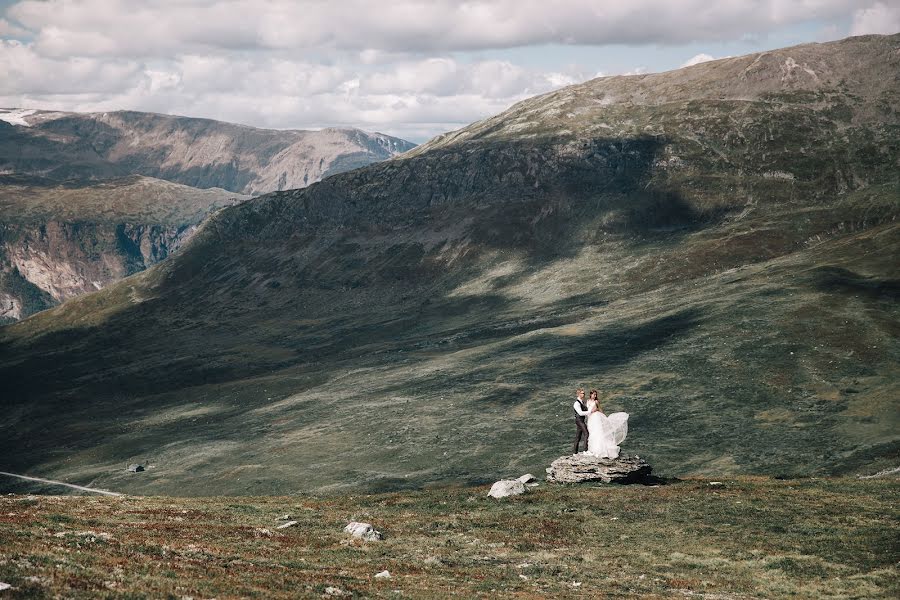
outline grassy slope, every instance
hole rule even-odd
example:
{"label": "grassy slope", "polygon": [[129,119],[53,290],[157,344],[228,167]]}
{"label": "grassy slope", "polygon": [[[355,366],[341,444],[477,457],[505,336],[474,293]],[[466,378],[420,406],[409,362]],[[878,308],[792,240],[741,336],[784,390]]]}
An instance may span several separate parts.
{"label": "grassy slope", "polygon": [[[16,586],[5,598],[43,597],[59,594],[70,598],[139,597],[320,597],[328,586],[358,597],[564,597],[579,598],[624,597],[667,598],[689,596],[711,600],[751,598],[894,598],[900,591],[896,534],[900,488],[896,480],[809,479],[788,481],[742,478],[725,482],[725,488],[711,487],[706,480],[690,480],[662,486],[560,488],[543,484],[525,496],[500,502],[486,498],[486,488],[440,488],[419,492],[370,495],[215,498],[0,497],[0,580]],[[385,532],[387,540],[377,543],[348,542],[340,531],[349,520],[369,521]],[[299,525],[277,531],[278,517],[287,512]],[[374,574],[387,568],[391,579],[374,579]]]}
{"label": "grassy slope", "polygon": [[[603,104],[607,92],[651,90],[673,79],[688,92],[705,72],[720,87],[732,80],[715,72],[724,65],[734,77],[760,62],[747,57],[655,77],[603,79],[529,101],[468,130],[489,140],[429,145],[407,157],[334,178],[298,192],[276,194],[221,212],[179,256],[123,283],[0,331],[0,374],[13,390],[0,432],[0,453],[8,469],[61,477],[136,493],[261,494],[341,487],[380,489],[443,482],[482,482],[512,471],[540,469],[567,448],[572,426],[566,401],[574,384],[598,385],[613,394],[606,406],[634,414],[627,448],[647,457],[662,473],[845,473],[894,466],[897,458],[898,273],[897,118],[880,96],[843,92],[839,61],[858,52],[874,66],[860,73],[870,85],[892,86],[879,70],[894,38],[870,38],[828,46],[832,64],[810,63],[835,85],[824,92],[765,93],[754,99],[684,99],[651,105]],[[551,116],[581,127],[572,137],[514,139],[504,127],[520,118],[561,127]],[[778,89],[787,50],[767,54],[770,83]],[[141,479],[125,477],[122,465],[138,458],[158,466]]]}
{"label": "grassy slope", "polygon": [[63,183],[27,177],[4,177],[0,183],[2,194],[0,201],[0,219],[6,225],[37,226],[51,220],[84,224],[114,224],[132,222],[171,226],[181,226],[198,223],[211,212],[250,197],[220,189],[199,189],[149,177],[133,176],[99,182],[79,182],[71,181]]}

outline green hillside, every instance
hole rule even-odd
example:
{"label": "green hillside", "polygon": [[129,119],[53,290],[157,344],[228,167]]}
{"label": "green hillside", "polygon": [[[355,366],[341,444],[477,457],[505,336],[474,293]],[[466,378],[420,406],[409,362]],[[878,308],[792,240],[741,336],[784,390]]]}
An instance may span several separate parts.
{"label": "green hillside", "polygon": [[[538,471],[570,447],[570,390],[579,384],[603,389],[605,408],[632,413],[626,451],[642,455],[661,473],[811,475],[876,471],[898,462],[898,304],[900,112],[900,35],[853,38],[713,62],[663,74],[599,79],[523,102],[502,114],[426,144],[409,155],[332,177],[302,190],[269,194],[215,214],[181,251],[148,271],[0,330],[0,368],[6,417],[0,425],[0,467],[136,493],[199,494],[262,494],[334,489],[379,490],[455,482],[485,482],[510,473]],[[146,459],[154,468],[138,475],[123,473],[125,462]]]}

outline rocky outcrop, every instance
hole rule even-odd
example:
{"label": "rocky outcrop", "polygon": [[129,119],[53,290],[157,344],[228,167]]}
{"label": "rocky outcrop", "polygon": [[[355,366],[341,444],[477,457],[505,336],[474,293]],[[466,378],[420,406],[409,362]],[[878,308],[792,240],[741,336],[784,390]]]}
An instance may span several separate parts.
{"label": "rocky outcrop", "polygon": [[526,490],[525,484],[517,479],[515,480],[501,480],[494,483],[487,496],[498,499],[506,497],[524,494]]}
{"label": "rocky outcrop", "polygon": [[379,541],[385,539],[382,533],[374,528],[371,524],[363,522],[351,522],[344,528],[344,532],[355,538],[361,539],[365,541]]}
{"label": "rocky outcrop", "polygon": [[639,457],[622,455],[615,459],[600,458],[584,453],[560,457],[555,460],[547,470],[547,481],[557,483],[577,483],[590,482],[613,483],[635,483],[644,480],[650,476],[652,469],[648,463]]}

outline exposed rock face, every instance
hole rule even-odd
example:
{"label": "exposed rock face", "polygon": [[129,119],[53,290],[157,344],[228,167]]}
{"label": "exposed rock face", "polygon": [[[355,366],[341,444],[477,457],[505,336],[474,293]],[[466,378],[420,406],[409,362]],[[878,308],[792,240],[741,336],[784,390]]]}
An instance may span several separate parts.
{"label": "exposed rock face", "polygon": [[390,136],[353,129],[330,128],[318,131],[266,130],[212,120],[127,111],[100,113],[74,113],[18,110],[15,114],[28,114],[10,123],[0,120],[0,171],[62,179],[100,179],[138,174],[167,180],[199,188],[216,187],[239,193],[254,195],[271,191],[304,187],[328,175],[353,169],[386,159],[413,148],[414,144]]}
{"label": "exposed rock face", "polygon": [[497,499],[512,496],[523,494],[526,492],[526,488],[523,482],[516,479],[517,480],[501,480],[494,483],[491,488],[488,494],[489,496]]}
{"label": "exposed rock face", "polygon": [[600,458],[584,453],[560,457],[555,460],[547,470],[547,481],[557,483],[576,483],[591,482],[614,483],[633,483],[638,482],[650,476],[652,470],[650,465],[638,456],[631,456],[621,455],[615,459]]}
{"label": "exposed rock face", "polygon": [[183,244],[194,232],[201,221],[214,211],[247,198],[224,190],[200,190],[152,178],[132,177],[92,184],[55,182],[23,177],[0,177],[0,323],[18,320],[81,294],[98,290],[113,282],[145,269],[165,258]]}

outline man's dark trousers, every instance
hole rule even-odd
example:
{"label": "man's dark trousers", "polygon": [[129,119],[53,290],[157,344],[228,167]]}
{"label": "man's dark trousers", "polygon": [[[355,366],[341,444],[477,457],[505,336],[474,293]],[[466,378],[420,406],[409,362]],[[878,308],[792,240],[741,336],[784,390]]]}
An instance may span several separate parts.
{"label": "man's dark trousers", "polygon": [[581,416],[576,416],[575,421],[577,429],[573,450],[573,454],[577,454],[579,451],[579,446],[582,439],[584,440],[584,449],[587,450],[589,433],[586,424],[585,417]]}

